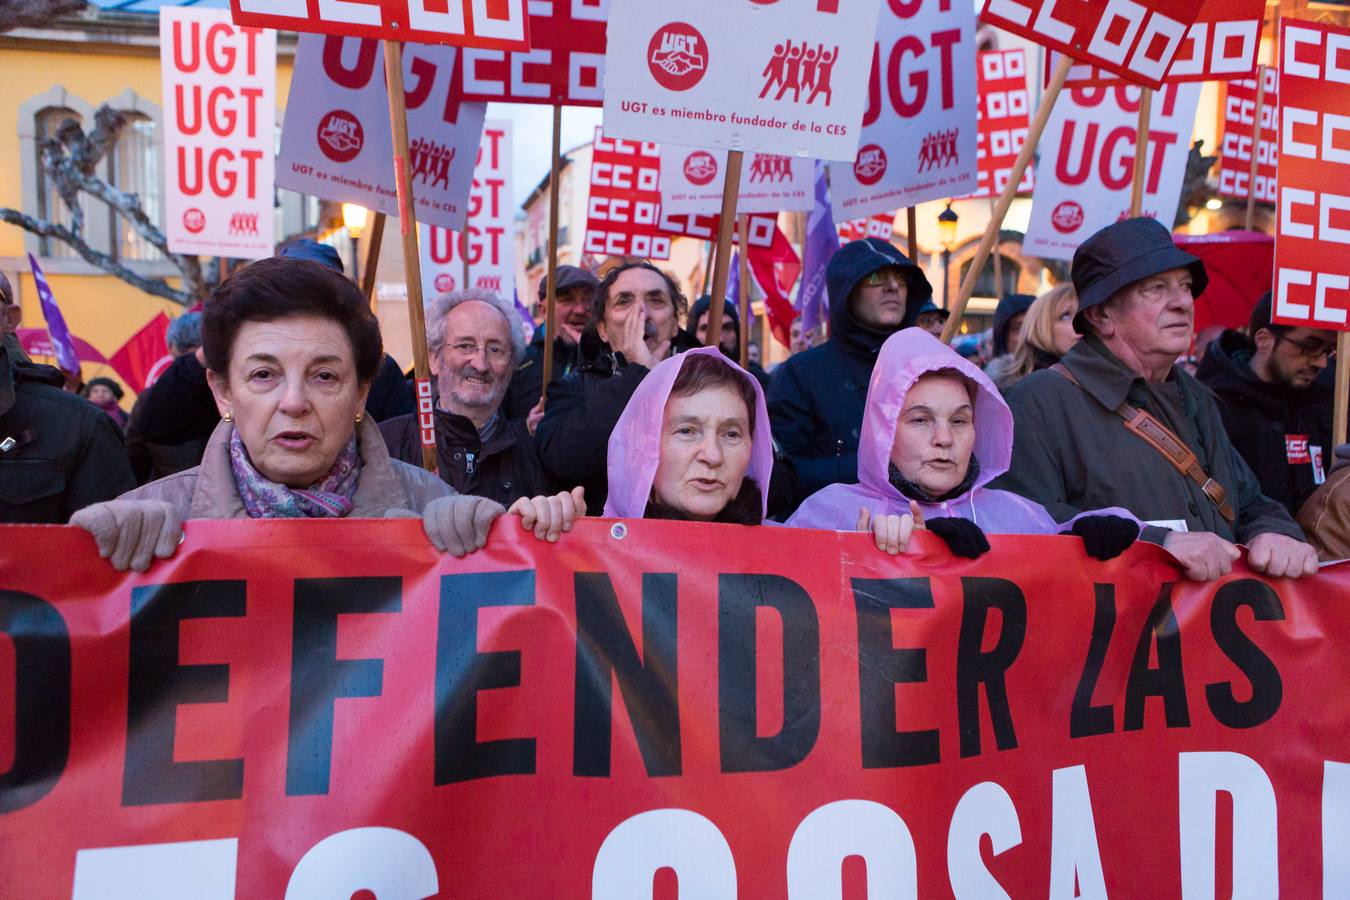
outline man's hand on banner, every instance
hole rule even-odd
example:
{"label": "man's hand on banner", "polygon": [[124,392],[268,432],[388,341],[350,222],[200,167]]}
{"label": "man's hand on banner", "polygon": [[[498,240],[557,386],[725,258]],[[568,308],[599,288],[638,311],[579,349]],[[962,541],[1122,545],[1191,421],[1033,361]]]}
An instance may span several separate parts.
{"label": "man's hand on banner", "polygon": [[1075,521],[1070,529],[1063,533],[1078,536],[1083,540],[1085,550],[1089,556],[1100,561],[1106,561],[1117,557],[1135,543],[1139,536],[1140,528],[1139,523],[1125,517],[1112,515],[1082,516]]}
{"label": "man's hand on banner", "polygon": [[1210,532],[1183,532],[1171,531],[1165,539],[1163,546],[1182,566],[1186,579],[1203,582],[1216,580],[1231,571],[1232,565],[1242,555],[1237,546]]}
{"label": "man's hand on banner", "polygon": [[93,536],[101,557],[109,560],[116,571],[146,571],[154,558],[167,559],[174,554],[183,536],[181,519],[171,504],[157,500],[115,500],[89,506],[73,515],[69,523],[87,531]]}
{"label": "man's hand on banner", "polygon": [[[485,498],[466,495],[437,498],[426,505],[421,516],[427,537],[436,549],[459,558],[484,547],[492,522],[507,511],[502,505]],[[385,518],[418,518],[418,513],[403,509],[392,509],[385,512]]]}
{"label": "man's hand on banner", "polygon": [[1269,532],[1258,535],[1248,543],[1248,563],[1254,570],[1273,578],[1287,577],[1296,578],[1315,575],[1318,571],[1318,558],[1316,550],[1310,545],[1285,535]]}
{"label": "man's hand on banner", "polygon": [[555,495],[518,499],[509,510],[508,514],[520,516],[522,529],[533,532],[536,538],[552,543],[556,542],[561,534],[571,531],[575,519],[585,511],[584,488],[579,486],[568,492],[561,492]]}
{"label": "man's hand on banner", "polygon": [[891,555],[907,552],[909,541],[914,530],[924,530],[923,516],[916,502],[910,501],[910,514],[898,515],[884,515],[873,517],[870,508],[861,507],[856,531],[872,531],[878,549]]}

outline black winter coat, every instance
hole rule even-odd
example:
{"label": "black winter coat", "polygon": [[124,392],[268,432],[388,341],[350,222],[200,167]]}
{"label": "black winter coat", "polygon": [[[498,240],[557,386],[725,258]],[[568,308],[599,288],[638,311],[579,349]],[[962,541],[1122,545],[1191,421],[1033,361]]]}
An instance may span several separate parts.
{"label": "black winter coat", "polygon": [[1262,493],[1281,503],[1295,517],[1320,480],[1314,477],[1314,451],[1324,479],[1332,460],[1332,440],[1333,390],[1317,382],[1303,390],[1261,381],[1250,366],[1254,346],[1241,332],[1228,331],[1210,345],[1197,371],[1197,379],[1217,395],[1223,422],[1233,446],[1251,468],[1261,485]]}
{"label": "black winter coat", "polygon": [[[522,421],[503,420],[496,431],[485,444],[480,442],[478,430],[469,419],[437,408],[435,415],[438,466],[440,478],[462,494],[486,497],[508,507],[519,498],[551,493],[550,483],[541,463],[533,440]],[[422,455],[417,415],[395,417],[379,424],[391,458],[421,467]]]}
{"label": "black winter coat", "polygon": [[105,412],[82,398],[60,389],[65,380],[57,368],[24,362],[12,364],[8,351],[0,348],[0,523],[66,524],[72,514],[89,505],[113,499],[137,486],[125,450],[121,431]]}
{"label": "black winter coat", "polygon": [[[543,328],[539,328],[514,374],[501,408],[512,419],[524,419],[539,402],[544,381],[543,364],[544,342]],[[550,381],[564,377],[579,368],[583,361],[580,345],[567,343],[561,336],[555,339]]]}

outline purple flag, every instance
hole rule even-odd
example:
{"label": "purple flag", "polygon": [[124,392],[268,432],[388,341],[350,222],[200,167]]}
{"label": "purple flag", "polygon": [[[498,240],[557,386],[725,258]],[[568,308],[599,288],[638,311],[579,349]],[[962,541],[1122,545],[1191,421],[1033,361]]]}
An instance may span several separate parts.
{"label": "purple flag", "polygon": [[519,298],[518,290],[513,287],[513,300],[516,310],[522,320],[525,339],[527,344],[532,340],[536,325],[529,311],[523,304]]}
{"label": "purple flag", "polygon": [[828,319],[828,299],[826,287],[826,266],[841,245],[833,219],[824,163],[817,161],[813,211],[809,215],[803,253],[802,281],[797,300],[797,308],[801,316],[804,331],[813,331]]}
{"label": "purple flag", "polygon": [[733,250],[733,254],[730,261],[726,291],[725,302],[733,307],[736,311],[738,321],[745,318],[744,311],[740,309],[740,264],[738,251]]}
{"label": "purple flag", "polygon": [[48,334],[55,351],[59,368],[66,373],[75,374],[80,372],[80,362],[71,335],[50,287],[35,257],[29,252],[28,257],[35,281],[47,327]]}

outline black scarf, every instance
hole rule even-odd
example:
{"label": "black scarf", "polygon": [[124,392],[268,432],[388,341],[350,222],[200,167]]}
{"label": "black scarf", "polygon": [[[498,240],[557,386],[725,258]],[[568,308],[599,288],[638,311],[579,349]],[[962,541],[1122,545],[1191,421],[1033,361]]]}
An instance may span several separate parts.
{"label": "black scarf", "polygon": [[[763,520],[762,510],[763,506],[761,490],[754,480],[748,477],[743,480],[741,488],[737,496],[725,506],[712,521],[719,523],[749,525],[761,525]],[[660,503],[653,498],[648,502],[643,518],[650,519],[688,521],[689,517],[683,512]]]}
{"label": "black scarf", "polygon": [[905,479],[894,463],[889,463],[888,474],[889,482],[906,498],[927,504],[940,503],[957,499],[970,491],[979,477],[980,467],[977,458],[972,453],[966,477],[953,489],[940,496],[932,496],[918,485]]}

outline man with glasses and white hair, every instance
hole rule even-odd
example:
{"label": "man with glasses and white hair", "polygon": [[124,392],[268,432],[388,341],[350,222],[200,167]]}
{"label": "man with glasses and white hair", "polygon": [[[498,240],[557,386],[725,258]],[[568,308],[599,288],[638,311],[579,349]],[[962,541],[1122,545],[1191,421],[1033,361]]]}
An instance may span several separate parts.
{"label": "man with glasses and white hair", "polygon": [[[524,420],[510,420],[501,406],[515,370],[525,353],[525,341],[518,316],[511,302],[488,290],[471,289],[439,296],[427,308],[427,326],[430,366],[438,392],[435,419],[439,473],[440,477],[462,494],[483,496],[509,507],[517,500],[548,493],[549,482]],[[392,458],[413,464],[421,464],[422,454],[416,413],[388,419],[380,425]]]}
{"label": "man with glasses and white hair", "polygon": [[1260,483],[1229,440],[1215,397],[1175,364],[1189,350],[1194,334],[1194,300],[1209,282],[1203,262],[1175,246],[1167,227],[1152,219],[1135,218],[1114,223],[1089,238],[1075,253],[1071,275],[1080,300],[1073,326],[1084,337],[1053,368],[1032,373],[1008,392],[1015,421],[1015,442],[1010,470],[994,484],[1040,503],[1059,521],[1066,522],[1088,508],[1123,507],[1147,524],[1141,538],[1162,545],[1178,561],[1189,580],[1211,581],[1227,573],[1240,554],[1237,544],[1247,545],[1249,566],[1272,577],[1299,577],[1316,573],[1318,556],[1286,509],[1262,492]]}
{"label": "man with glasses and white hair", "polygon": [[1321,379],[1336,351],[1335,332],[1272,323],[1272,297],[1268,291],[1257,304],[1251,316],[1248,332],[1227,331],[1211,344],[1195,376],[1218,396],[1224,425],[1234,446],[1256,475],[1264,494],[1280,502],[1295,517],[1316,487],[1324,482],[1331,465],[1332,447],[1333,389]]}

